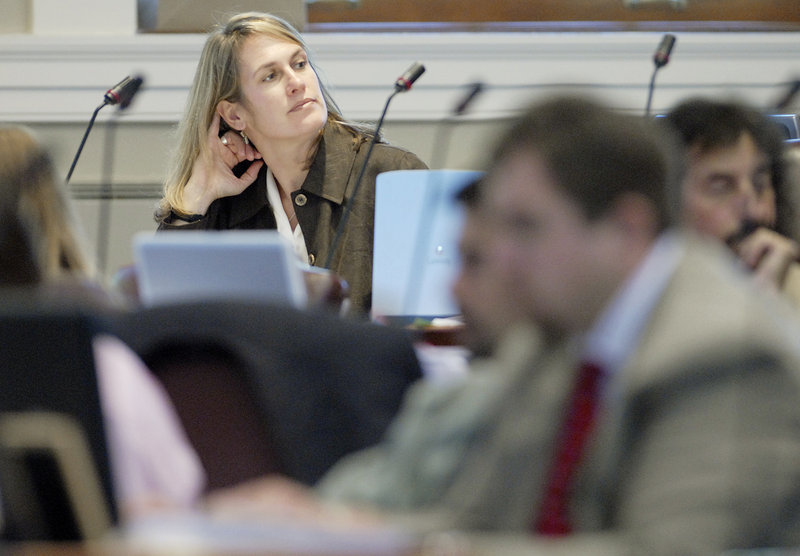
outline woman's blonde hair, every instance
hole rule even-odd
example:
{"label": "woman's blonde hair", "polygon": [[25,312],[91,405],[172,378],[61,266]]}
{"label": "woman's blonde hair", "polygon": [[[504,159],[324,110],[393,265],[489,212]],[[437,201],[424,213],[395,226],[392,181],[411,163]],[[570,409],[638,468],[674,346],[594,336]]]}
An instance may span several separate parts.
{"label": "woman's blonde hair", "polygon": [[[238,59],[243,44],[250,36],[265,36],[299,45],[309,56],[309,65],[316,71],[310,57],[309,49],[301,35],[290,23],[272,14],[256,12],[246,12],[232,16],[224,25],[219,26],[207,37],[194,77],[184,115],[177,128],[177,142],[172,162],[164,187],[164,196],[157,207],[155,215],[157,221],[163,220],[173,208],[181,212],[182,192],[191,175],[193,164],[206,145],[207,134],[220,101],[237,102],[241,100],[241,92]],[[322,82],[320,87],[328,109],[328,124],[344,126],[352,132],[356,139],[370,133],[359,125],[345,121],[338,107]]]}
{"label": "woman's blonde hair", "polygon": [[56,177],[51,157],[30,131],[21,126],[0,126],[0,182],[5,189],[2,193],[5,203],[16,210],[21,223],[28,231],[35,256],[44,280],[57,279],[67,276],[82,279],[92,278],[93,270],[86,256],[82,240],[64,182]]}

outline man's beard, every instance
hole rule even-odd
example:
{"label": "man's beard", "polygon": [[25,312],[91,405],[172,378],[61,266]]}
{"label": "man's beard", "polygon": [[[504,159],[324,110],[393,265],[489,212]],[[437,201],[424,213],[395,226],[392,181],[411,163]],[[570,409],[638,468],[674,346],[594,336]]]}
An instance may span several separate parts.
{"label": "man's beard", "polygon": [[744,219],[741,223],[738,230],[728,236],[725,240],[726,245],[735,250],[741,241],[742,241],[758,229],[763,228],[774,230],[773,226],[769,224],[750,219]]}

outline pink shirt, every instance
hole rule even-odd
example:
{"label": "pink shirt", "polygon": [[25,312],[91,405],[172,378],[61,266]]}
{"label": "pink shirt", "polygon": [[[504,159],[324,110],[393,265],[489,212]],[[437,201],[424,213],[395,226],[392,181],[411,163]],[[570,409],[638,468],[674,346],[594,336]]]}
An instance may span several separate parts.
{"label": "pink shirt", "polygon": [[98,335],[93,343],[101,404],[104,412],[109,454],[117,503],[122,519],[138,516],[150,509],[170,507],[185,509],[193,505],[199,498],[205,486],[205,474],[198,457],[186,436],[165,390],[134,352],[118,338],[108,335]]}

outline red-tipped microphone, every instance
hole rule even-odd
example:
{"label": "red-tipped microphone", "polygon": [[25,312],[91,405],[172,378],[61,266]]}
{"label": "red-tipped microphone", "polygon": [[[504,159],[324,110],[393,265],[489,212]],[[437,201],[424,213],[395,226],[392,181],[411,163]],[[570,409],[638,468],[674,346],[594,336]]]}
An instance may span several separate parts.
{"label": "red-tipped microphone", "polygon": [[134,77],[128,76],[108,90],[104,96],[104,105],[119,105],[119,109],[124,109],[129,106],[134,96],[143,82],[143,78],[139,76]]}
{"label": "red-tipped microphone", "polygon": [[330,269],[337,248],[352,209],[353,202],[357,197],[364,175],[374,147],[379,138],[382,125],[391,101],[398,93],[408,91],[416,80],[425,72],[425,66],[418,62],[414,62],[395,82],[394,89],[387,99],[380,117],[376,125],[352,192],[350,198],[345,200],[342,215],[330,245],[327,257],[323,268]]}
{"label": "red-tipped microphone", "polygon": [[398,78],[395,83],[395,90],[398,92],[408,91],[416,80],[424,73],[425,69],[424,65],[418,62],[416,62]]}
{"label": "red-tipped microphone", "polygon": [[665,34],[662,38],[654,55],[653,59],[655,66],[653,70],[648,90],[648,95],[645,110],[645,117],[649,117],[650,113],[653,91],[654,93],[656,73],[669,62],[671,52],[676,41],[676,37],[671,34]]}
{"label": "red-tipped microphone", "polygon": [[654,62],[656,67],[660,68],[666,65],[669,61],[671,51],[676,41],[676,37],[671,34],[665,34],[662,39],[654,55]]}
{"label": "red-tipped microphone", "polygon": [[70,167],[66,177],[66,183],[68,183],[72,175],[90,131],[99,112],[103,108],[108,105],[119,105],[118,110],[123,110],[127,108],[143,82],[143,78],[139,76],[134,77],[128,76],[115,85],[104,94],[103,101],[94,111],[91,117]]}

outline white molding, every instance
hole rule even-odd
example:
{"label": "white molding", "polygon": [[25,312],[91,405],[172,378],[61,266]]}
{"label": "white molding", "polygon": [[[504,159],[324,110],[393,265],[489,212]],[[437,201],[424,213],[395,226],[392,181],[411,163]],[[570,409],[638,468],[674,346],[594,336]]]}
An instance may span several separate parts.
{"label": "white molding", "polygon": [[[603,96],[621,108],[642,112],[653,67],[652,54],[662,35],[655,32],[569,32],[421,33],[306,33],[321,73],[347,117],[373,121],[380,113],[396,77],[414,61],[425,63],[427,70],[411,91],[394,98],[387,119],[433,121],[445,118],[460,97],[464,85],[480,79],[487,87],[475,104],[469,118],[500,118],[510,116],[533,96],[564,90],[587,92]],[[180,117],[204,38],[200,35],[162,34],[141,34],[129,36],[48,37],[28,35],[0,35],[0,120],[10,122],[86,122],[108,88],[127,74],[142,74],[146,84],[124,116],[127,121],[174,122]],[[653,111],[660,111],[689,94],[735,95],[765,107],[781,94],[785,83],[800,76],[800,32],[688,32],[678,34],[671,62],[657,75]],[[113,107],[100,112],[99,120],[112,116]]]}

